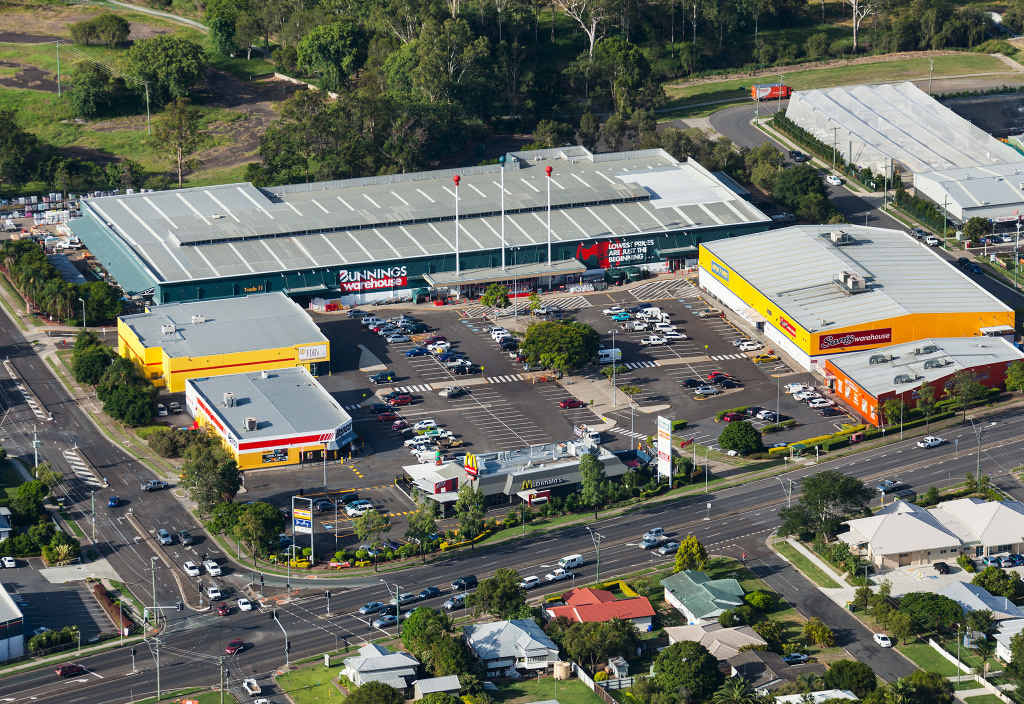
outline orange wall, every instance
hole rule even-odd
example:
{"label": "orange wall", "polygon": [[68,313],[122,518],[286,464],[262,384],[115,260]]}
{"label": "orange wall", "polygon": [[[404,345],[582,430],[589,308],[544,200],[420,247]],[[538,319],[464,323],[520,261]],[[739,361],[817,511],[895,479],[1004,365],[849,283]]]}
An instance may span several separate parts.
{"label": "orange wall", "polygon": [[826,360],[825,367],[826,375],[834,377],[833,393],[843,399],[847,405],[860,415],[865,421],[874,425],[879,425],[879,400],[865,391],[831,363],[831,360]]}

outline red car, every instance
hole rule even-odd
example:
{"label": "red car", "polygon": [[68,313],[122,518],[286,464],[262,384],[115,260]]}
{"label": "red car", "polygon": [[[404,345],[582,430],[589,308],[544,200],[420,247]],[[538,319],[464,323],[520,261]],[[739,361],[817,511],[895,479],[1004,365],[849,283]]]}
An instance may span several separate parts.
{"label": "red car", "polygon": [[225,648],[225,654],[232,655],[244,650],[245,646],[244,642],[240,639],[236,639],[229,642]]}
{"label": "red car", "polygon": [[575,398],[568,398],[560,401],[558,405],[562,409],[568,409],[579,408],[584,406],[583,402]]}
{"label": "red car", "polygon": [[740,420],[744,420],[746,417],[744,414],[736,412],[730,412],[725,414],[722,419],[725,422],[731,422]]}
{"label": "red car", "polygon": [[408,423],[404,420],[400,419],[394,421],[391,426],[391,430],[397,432],[401,431],[409,427]]}
{"label": "red car", "polygon": [[231,607],[226,604],[219,604],[217,610],[218,615],[223,616],[228,616],[231,612]]}
{"label": "red car", "polygon": [[713,371],[706,376],[707,380],[713,380],[718,377],[728,377],[729,375],[723,372],[719,371]]}
{"label": "red car", "polygon": [[412,396],[408,394],[401,394],[397,396],[388,400],[388,404],[392,406],[403,406],[411,404],[413,400]]}
{"label": "red car", "polygon": [[398,417],[396,413],[392,411],[389,411],[378,414],[377,419],[380,422],[395,421]]}
{"label": "red car", "polygon": [[447,338],[444,336],[439,335],[435,336],[432,336],[426,339],[422,344],[427,345],[432,344],[438,342],[446,342]]}
{"label": "red car", "polygon": [[57,676],[64,678],[87,673],[86,670],[83,666],[76,664],[65,664],[54,669]]}

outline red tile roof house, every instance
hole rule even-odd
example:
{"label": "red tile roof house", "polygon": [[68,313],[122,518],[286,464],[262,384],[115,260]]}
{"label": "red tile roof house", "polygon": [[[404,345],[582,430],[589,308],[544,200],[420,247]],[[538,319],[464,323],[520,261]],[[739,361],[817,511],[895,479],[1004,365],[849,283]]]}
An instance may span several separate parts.
{"label": "red tile roof house", "polygon": [[639,597],[617,600],[610,591],[588,588],[575,588],[563,594],[564,605],[548,607],[545,612],[551,620],[562,616],[573,622],[601,622],[619,619],[630,621],[639,631],[651,631],[654,610],[647,597]]}

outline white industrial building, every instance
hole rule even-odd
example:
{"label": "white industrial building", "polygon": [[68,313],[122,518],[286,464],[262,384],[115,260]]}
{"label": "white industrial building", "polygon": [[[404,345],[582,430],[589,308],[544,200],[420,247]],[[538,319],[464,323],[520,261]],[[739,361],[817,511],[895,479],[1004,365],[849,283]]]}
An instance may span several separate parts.
{"label": "white industrial building", "polygon": [[22,613],[4,586],[0,586],[0,662],[5,662],[23,657],[25,653],[24,622]]}
{"label": "white industrial building", "polygon": [[892,169],[903,173],[904,183],[912,182],[917,192],[945,208],[951,218],[962,221],[975,216],[998,220],[1015,219],[1024,208],[1024,177],[1024,155],[958,115],[910,82],[881,85],[858,85],[794,92],[785,115],[826,145],[833,145],[847,162],[880,174],[890,174]]}

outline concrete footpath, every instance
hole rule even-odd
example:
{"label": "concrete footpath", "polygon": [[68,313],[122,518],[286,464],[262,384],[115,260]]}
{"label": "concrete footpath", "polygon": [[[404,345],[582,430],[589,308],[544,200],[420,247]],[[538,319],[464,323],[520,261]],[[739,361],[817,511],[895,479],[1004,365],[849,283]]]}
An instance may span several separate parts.
{"label": "concrete footpath", "polygon": [[846,608],[847,604],[853,600],[857,588],[849,585],[844,578],[840,575],[823,559],[796,539],[788,537],[786,542],[805,557],[813,564],[824,572],[831,579],[842,586],[838,588],[827,588],[819,586],[818,588],[822,593],[841,607]]}

